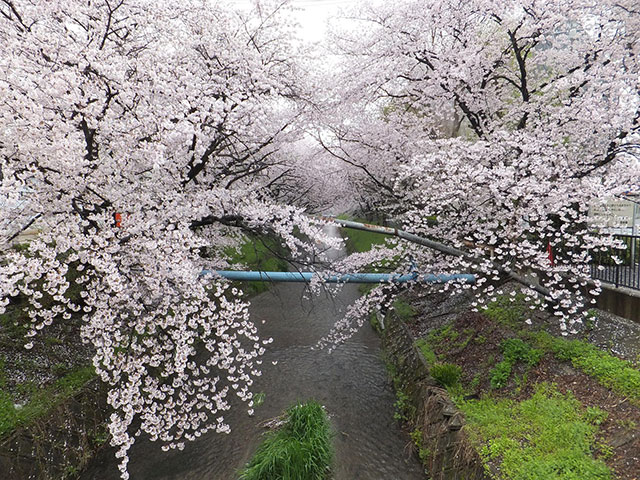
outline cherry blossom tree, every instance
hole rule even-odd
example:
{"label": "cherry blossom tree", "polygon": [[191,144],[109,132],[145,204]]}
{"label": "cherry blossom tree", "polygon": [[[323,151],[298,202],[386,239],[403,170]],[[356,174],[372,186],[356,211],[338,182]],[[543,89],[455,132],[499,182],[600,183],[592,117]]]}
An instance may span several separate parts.
{"label": "cherry blossom tree", "polygon": [[[548,296],[537,301],[551,305],[565,331],[572,331],[600,287],[588,277],[592,254],[617,242],[587,221],[588,207],[638,185],[640,178],[640,10],[634,1],[438,0],[406,0],[367,5],[347,16],[349,28],[335,27],[330,52],[339,59],[324,94],[325,110],[315,116],[316,137],[331,157],[342,160],[351,174],[354,195],[360,191],[372,207],[385,212],[405,229],[465,251],[467,256],[453,257],[409,245],[396,253],[410,254],[421,270],[440,272],[474,271],[480,277],[476,289],[499,277],[500,272],[517,272],[548,288]],[[352,322],[346,321],[337,330],[347,331]],[[553,262],[546,250],[553,249]]]}
{"label": "cherry blossom tree", "polygon": [[[29,299],[29,349],[45,326],[82,316],[81,337],[95,349],[93,361],[98,376],[109,385],[108,402],[113,408],[109,426],[123,478],[127,479],[127,451],[141,431],[171,450],[208,431],[228,432],[224,412],[230,408],[232,393],[252,407],[251,383],[258,373],[264,345],[248,315],[243,293],[219,278],[202,278],[201,269],[228,267],[221,248],[237,243],[238,231],[268,232],[279,237],[294,255],[308,248],[293,232],[294,224],[306,238],[325,240],[320,228],[295,208],[273,201],[283,175],[274,173],[285,160],[281,147],[299,138],[297,97],[298,49],[292,42],[286,2],[256,2],[252,9],[233,11],[222,4],[203,0],[177,2],[132,0],[50,1],[2,0],[0,8],[0,192],[6,199],[1,215],[0,314],[18,294]],[[35,221],[42,231],[25,252],[9,248],[18,232]],[[81,299],[70,297],[71,272],[80,272],[74,282],[82,286]],[[27,190],[29,201],[20,210],[7,207]]]}

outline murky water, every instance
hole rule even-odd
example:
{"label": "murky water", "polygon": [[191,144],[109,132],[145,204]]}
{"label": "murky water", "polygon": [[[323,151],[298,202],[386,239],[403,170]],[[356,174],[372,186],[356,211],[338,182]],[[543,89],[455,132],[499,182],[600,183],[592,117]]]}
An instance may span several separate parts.
{"label": "murky water", "polygon": [[[161,452],[158,445],[139,440],[132,448],[129,469],[132,479],[185,480],[232,480],[255,450],[264,431],[258,424],[278,415],[294,402],[315,399],[325,406],[331,417],[335,432],[334,444],[336,452],[334,480],[409,480],[426,478],[418,462],[410,452],[409,439],[393,418],[395,396],[380,356],[379,340],[370,327],[366,326],[352,339],[332,353],[311,348],[327,332],[349,303],[358,297],[357,285],[347,285],[337,296],[322,295],[309,300],[303,298],[304,286],[297,284],[280,284],[252,300],[252,315],[264,337],[272,336],[274,340],[264,357],[263,374],[255,384],[255,392],[265,392],[265,400],[253,417],[248,417],[242,408],[227,415],[233,430],[229,435],[211,434],[187,444],[183,452]],[[95,461],[81,478],[85,480],[118,479],[117,463],[111,452],[107,452]]]}

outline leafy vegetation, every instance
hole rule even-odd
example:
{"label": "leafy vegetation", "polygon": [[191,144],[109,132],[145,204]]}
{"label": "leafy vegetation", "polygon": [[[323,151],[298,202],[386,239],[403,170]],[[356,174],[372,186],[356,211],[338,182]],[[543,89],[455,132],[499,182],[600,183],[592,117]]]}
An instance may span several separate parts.
{"label": "leafy vegetation", "polygon": [[394,403],[395,412],[394,410],[394,418],[399,421],[408,421],[415,416],[416,411],[414,406],[411,401],[411,399],[407,393],[402,389],[396,387],[396,400]]}
{"label": "leafy vegetation", "polygon": [[458,402],[467,419],[467,428],[473,442],[480,446],[479,451],[484,461],[499,467],[500,477],[509,480],[601,480],[613,478],[608,468],[601,459],[595,459],[592,453],[597,446],[595,436],[598,424],[602,421],[604,413],[596,408],[585,409],[571,394],[563,395],[555,387],[548,384],[540,384],[531,398],[520,402],[507,399],[485,399]]}
{"label": "leafy vegetation", "polygon": [[540,360],[543,354],[541,350],[535,349],[520,339],[518,338],[510,338],[503,341],[501,345],[501,349],[503,353],[503,360],[496,365],[490,372],[490,383],[493,388],[503,388],[507,383],[511,374],[512,369],[517,362],[524,362],[527,367],[535,366]]}
{"label": "leafy vegetation", "polygon": [[331,443],[331,429],[329,420],[323,407],[316,402],[311,401],[303,404],[297,404],[287,410],[284,423],[277,431],[269,433],[245,468],[240,472],[240,479],[245,480],[324,480],[328,478],[333,457],[333,449]]}
{"label": "leafy vegetation", "polygon": [[560,360],[571,362],[574,367],[595,378],[604,386],[630,398],[637,404],[640,402],[640,371],[631,362],[623,360],[608,353],[587,342],[579,340],[569,340],[553,336],[546,332],[537,332],[530,335],[539,347],[551,352]]}
{"label": "leafy vegetation", "polygon": [[5,388],[5,380],[0,372],[0,438],[19,427],[27,425],[32,421],[46,414],[63,401],[77,393],[88,381],[95,377],[94,367],[86,367],[78,368],[69,373],[47,388],[38,388],[36,384],[29,383],[21,385],[23,390],[29,390],[30,396],[29,402],[23,405],[14,404],[14,398]]}
{"label": "leafy vegetation", "polygon": [[[636,404],[640,404],[640,371],[630,362],[619,358],[585,341],[574,339],[570,340],[552,335],[544,331],[530,332],[522,329],[522,322],[528,314],[528,308],[524,295],[518,294],[514,297],[507,295],[500,296],[493,302],[488,305],[484,315],[497,322],[518,330],[518,335],[532,342],[535,346],[531,358],[522,358],[523,361],[537,363],[538,352],[550,352],[559,360],[569,362],[576,368],[598,380],[602,385],[615,391],[629,398]],[[504,361],[499,363],[492,372],[492,386],[498,388],[506,383],[510,370],[506,352]],[[514,354],[528,355],[516,347],[522,341],[518,339],[507,340],[511,342]],[[588,316],[593,317],[594,311]]]}
{"label": "leafy vegetation", "polygon": [[417,449],[418,456],[423,464],[427,463],[431,455],[431,451],[427,448],[425,448],[423,440],[423,435],[422,431],[418,428],[417,428],[410,432],[410,436],[413,442]]}

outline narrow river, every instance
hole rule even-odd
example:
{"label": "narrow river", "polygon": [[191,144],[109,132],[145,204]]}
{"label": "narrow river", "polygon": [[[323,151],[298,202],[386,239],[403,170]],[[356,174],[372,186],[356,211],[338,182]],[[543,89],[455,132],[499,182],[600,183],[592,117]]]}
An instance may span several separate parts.
{"label": "narrow river", "polygon": [[[277,415],[297,401],[315,399],[325,406],[330,415],[335,431],[334,443],[336,454],[333,471],[335,480],[410,480],[427,478],[418,462],[410,452],[410,439],[393,418],[395,396],[381,357],[379,338],[367,324],[356,336],[330,354],[325,350],[312,349],[318,340],[328,332],[334,322],[359,294],[357,285],[347,285],[336,297],[325,294],[308,299],[304,299],[304,286],[299,284],[280,284],[252,299],[251,313],[263,337],[274,337],[264,358],[263,374],[255,384],[255,392],[264,392],[266,398],[253,417],[247,416],[246,409],[237,409],[226,417],[233,430],[229,435],[209,434],[187,444],[183,451],[162,453],[158,445],[141,439],[132,447],[129,469],[132,480],[233,480],[237,478],[236,472],[246,463],[260,442],[264,430],[258,424]],[[107,451],[93,462],[81,478],[85,480],[118,480],[117,464],[112,451]]]}

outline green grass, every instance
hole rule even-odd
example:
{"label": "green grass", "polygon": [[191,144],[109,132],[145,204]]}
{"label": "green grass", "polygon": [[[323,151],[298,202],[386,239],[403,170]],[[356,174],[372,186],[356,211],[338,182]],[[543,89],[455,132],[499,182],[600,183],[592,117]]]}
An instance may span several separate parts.
{"label": "green grass", "polygon": [[560,360],[570,362],[573,366],[586,374],[595,378],[604,386],[631,399],[636,404],[640,404],[640,371],[631,362],[623,360],[608,353],[587,342],[579,340],[569,340],[554,336],[546,332],[537,332],[529,335],[539,348],[552,352]]}
{"label": "green grass", "polygon": [[538,364],[543,354],[543,351],[533,348],[528,344],[518,338],[510,338],[505,340],[501,344],[501,348],[503,355],[503,360],[496,365],[489,373],[491,386],[494,388],[501,388],[506,386],[511,375],[512,368],[519,362],[523,362],[528,368]]}
{"label": "green grass", "polygon": [[436,381],[440,385],[445,388],[452,389],[459,387],[462,373],[462,369],[457,365],[449,363],[435,363],[430,370],[430,374]]}
{"label": "green grass", "polygon": [[333,458],[333,450],[331,442],[331,427],[326,413],[322,406],[316,402],[311,401],[304,404],[298,404],[288,409],[284,425],[276,431],[269,433],[245,468],[240,473],[240,480],[324,480],[329,478],[331,465]]}
{"label": "green grass", "polygon": [[430,344],[427,340],[421,338],[415,341],[415,345],[426,361],[430,365],[434,365],[437,361],[437,355],[432,348]]}
{"label": "green grass", "polygon": [[[369,251],[375,245],[384,244],[387,237],[387,235],[359,230],[350,228],[343,229],[345,237],[345,246],[348,254],[359,253]],[[341,215],[336,218],[344,220],[350,220],[363,223],[367,223],[367,220],[359,218],[352,218],[346,215]]]}
{"label": "green grass", "polygon": [[441,346],[448,342],[453,343],[459,338],[460,334],[455,328],[453,324],[448,324],[446,325],[431,331],[428,333],[427,340],[431,345],[437,346]]}
{"label": "green grass", "polygon": [[603,412],[598,409],[586,409],[570,394],[564,395],[548,384],[540,384],[531,398],[518,402],[507,399],[497,399],[488,398],[458,402],[468,421],[466,428],[473,443],[479,446],[479,452],[484,461],[498,466],[501,480],[602,480],[612,478],[611,472],[601,459],[594,458],[593,451],[598,447],[595,437],[598,424],[603,420]]}
{"label": "green grass", "polygon": [[[251,236],[246,238],[245,241],[236,248],[226,248],[224,252],[229,262],[233,265],[243,265],[250,270],[267,271],[287,271],[288,265],[286,261],[282,258],[286,254],[285,250],[275,239],[268,237],[257,237]],[[271,286],[269,282],[242,282],[242,289],[246,294],[253,295],[258,294],[268,290]]]}
{"label": "green grass", "polygon": [[92,366],[76,369],[61,378],[52,385],[44,388],[39,388],[32,383],[23,384],[18,390],[30,394],[30,400],[23,407],[15,408],[13,397],[5,389],[4,379],[0,377],[0,438],[19,427],[26,426],[31,422],[45,415],[62,402],[75,394],[90,380],[95,377],[95,372]]}
{"label": "green grass", "polygon": [[[640,405],[640,371],[633,363],[619,358],[587,342],[580,340],[571,340],[554,336],[544,331],[532,332],[522,329],[522,321],[527,318],[529,308],[522,294],[517,294],[513,303],[508,295],[500,296],[484,310],[484,315],[497,322],[516,329],[519,335],[534,344],[537,350],[551,353],[559,360],[569,362],[576,368],[588,375],[593,377],[602,385],[632,400],[635,404]],[[505,363],[502,367],[503,372],[494,371],[496,379],[492,381],[492,385],[496,386],[503,383],[503,378],[508,369]]]}

